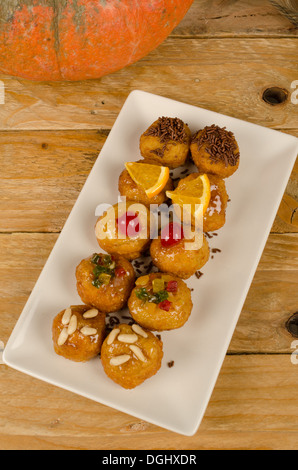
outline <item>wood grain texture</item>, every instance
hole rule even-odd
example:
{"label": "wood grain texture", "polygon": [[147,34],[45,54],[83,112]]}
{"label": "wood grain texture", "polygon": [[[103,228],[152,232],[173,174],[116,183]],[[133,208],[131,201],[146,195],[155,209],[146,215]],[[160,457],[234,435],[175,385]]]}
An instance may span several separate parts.
{"label": "wood grain texture", "polygon": [[297,417],[298,410],[297,389],[297,365],[292,365],[289,355],[271,356],[227,356],[199,430],[193,437],[181,436],[107,407],[12,370],[5,366],[0,366],[0,386],[1,400],[0,415],[1,427],[0,436],[1,448],[10,449],[55,449],[59,450],[90,449],[120,450],[127,449],[170,449],[174,450],[225,449],[297,449],[298,428]]}
{"label": "wood grain texture", "polygon": [[[233,1],[215,0],[195,0],[192,6],[180,24],[174,30],[171,36],[184,36],[215,37],[254,37],[263,36],[270,37],[293,36],[297,36],[297,30],[294,25],[266,0],[237,0]],[[237,28],[234,27],[237,23]]]}
{"label": "wood grain texture", "polygon": [[104,143],[107,133],[98,131],[89,131],[79,132],[39,132],[31,133],[13,132],[0,133],[0,144],[2,150],[0,156],[1,166],[0,189],[1,193],[0,208],[2,216],[1,231],[42,231],[56,232],[61,230]]}
{"label": "wood grain texture", "polygon": [[111,128],[129,93],[135,89],[140,89],[265,126],[277,129],[295,129],[298,125],[298,106],[293,104],[289,98],[285,103],[274,107],[265,103],[262,99],[262,93],[267,87],[277,86],[292,92],[291,85],[297,78],[297,40],[292,38],[269,39],[265,38],[245,39],[226,38],[222,39],[168,38],[164,43],[146,57],[133,65],[99,80],[91,80],[82,82],[40,83],[0,76],[5,86],[5,104],[0,105],[0,130],[49,129],[61,130],[66,129],[102,129]]}
{"label": "wood grain texture", "polygon": [[[1,172],[0,179],[0,209],[1,213],[0,232],[60,232],[105,141],[108,131],[28,131],[24,132],[14,131],[7,131],[0,133],[0,144],[1,148],[0,159]],[[286,189],[284,197],[272,228],[272,232],[297,232],[298,184],[298,161],[297,161]],[[298,137],[298,131],[291,132]]]}

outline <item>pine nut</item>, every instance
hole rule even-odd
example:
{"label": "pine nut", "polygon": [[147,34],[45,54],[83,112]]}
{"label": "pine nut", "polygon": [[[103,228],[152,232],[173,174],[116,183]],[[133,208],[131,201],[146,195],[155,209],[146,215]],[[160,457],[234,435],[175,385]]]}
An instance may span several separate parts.
{"label": "pine nut", "polygon": [[145,338],[149,337],[148,336],[148,334],[137,324],[133,324],[132,327],[133,331],[137,334]]}
{"label": "pine nut", "polygon": [[138,346],[134,345],[130,345],[129,347],[133,353],[134,353],[137,358],[143,362],[146,362],[146,359],[142,351]]}
{"label": "pine nut", "polygon": [[116,328],[112,330],[108,336],[107,340],[107,344],[110,345],[113,343],[120,331],[120,329],[118,328]]}
{"label": "pine nut", "polygon": [[57,341],[58,346],[62,346],[66,341],[68,337],[68,329],[66,328],[64,328],[61,332]]}
{"label": "pine nut", "polygon": [[68,335],[71,335],[76,331],[77,327],[77,317],[76,315],[72,315],[69,322],[68,329]]}
{"label": "pine nut", "polygon": [[123,355],[116,356],[110,359],[110,365],[114,366],[118,366],[123,364],[130,360],[130,355],[125,354]]}
{"label": "pine nut", "polygon": [[62,320],[61,320],[63,325],[67,325],[69,323],[71,316],[72,312],[70,307],[66,309],[63,315]]}
{"label": "pine nut", "polygon": [[133,333],[134,334],[125,334],[121,333],[123,334],[119,334],[117,338],[118,340],[119,341],[125,343],[134,343],[138,340],[138,336],[137,335]]}
{"label": "pine nut", "polygon": [[98,310],[94,308],[92,309],[90,309],[86,311],[83,315],[83,316],[85,319],[94,318],[98,315]]}
{"label": "pine nut", "polygon": [[97,333],[97,329],[86,326],[85,326],[80,330],[83,335],[88,336],[95,335]]}

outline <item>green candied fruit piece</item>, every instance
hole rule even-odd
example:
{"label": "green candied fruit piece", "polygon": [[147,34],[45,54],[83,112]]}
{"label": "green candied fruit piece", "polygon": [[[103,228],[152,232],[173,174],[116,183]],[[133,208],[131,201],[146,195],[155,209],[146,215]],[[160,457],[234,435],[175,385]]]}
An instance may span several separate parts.
{"label": "green candied fruit piece", "polygon": [[110,266],[112,264],[112,260],[111,255],[103,255],[101,259],[102,263],[107,266]]}
{"label": "green candied fruit piece", "polygon": [[112,276],[108,274],[102,273],[97,278],[92,281],[92,285],[96,287],[97,288],[101,287],[103,285],[107,285],[109,284],[112,277]]}
{"label": "green candied fruit piece", "polygon": [[98,280],[99,280],[101,284],[108,285],[110,282],[112,276],[109,274],[103,273],[98,276]]}
{"label": "green candied fruit piece", "polygon": [[91,262],[95,264],[96,264],[98,263],[100,259],[100,255],[99,255],[95,253],[95,254],[92,255]]}
{"label": "green candied fruit piece", "polygon": [[152,301],[157,304],[158,304],[162,302],[163,301],[168,299],[168,292],[166,290],[162,290],[162,291],[156,293],[155,295],[155,299]]}
{"label": "green candied fruit piece", "polygon": [[168,292],[164,290],[160,291],[156,293],[152,293],[152,294],[145,289],[147,288],[141,288],[136,291],[136,295],[140,300],[147,301],[149,302],[158,304],[164,300],[168,299]]}
{"label": "green candied fruit piece", "polygon": [[140,299],[140,300],[144,300],[144,301],[148,300],[149,301],[150,296],[146,289],[146,288],[143,287],[143,288],[138,289],[136,292],[136,297]]}

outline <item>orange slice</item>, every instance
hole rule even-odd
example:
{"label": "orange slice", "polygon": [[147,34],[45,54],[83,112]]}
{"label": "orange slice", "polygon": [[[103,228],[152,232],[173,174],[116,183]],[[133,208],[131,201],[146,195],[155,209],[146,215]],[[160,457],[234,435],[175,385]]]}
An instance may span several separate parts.
{"label": "orange slice", "polygon": [[143,188],[147,196],[151,198],[155,196],[161,192],[167,183],[169,178],[169,168],[167,167],[149,164],[132,162],[127,162],[125,166],[131,177],[135,182],[139,186]]}
{"label": "orange slice", "polygon": [[167,191],[166,193],[167,197],[171,198],[174,204],[177,204],[182,207],[185,204],[191,204],[191,209],[192,215],[196,216],[196,213],[200,213],[200,208],[196,210],[195,205],[202,205],[202,211],[204,215],[209,205],[211,195],[210,182],[208,176],[205,174],[202,175],[198,175],[198,177],[188,182],[188,183],[177,188],[173,191]]}

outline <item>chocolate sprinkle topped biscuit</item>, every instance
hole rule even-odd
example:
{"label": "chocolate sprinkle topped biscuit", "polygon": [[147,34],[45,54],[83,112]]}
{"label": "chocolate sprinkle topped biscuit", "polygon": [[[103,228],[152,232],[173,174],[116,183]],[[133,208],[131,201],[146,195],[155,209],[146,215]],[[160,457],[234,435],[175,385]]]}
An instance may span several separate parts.
{"label": "chocolate sprinkle topped biscuit", "polygon": [[155,125],[150,126],[148,130],[143,135],[150,136],[154,136],[159,137],[161,142],[167,142],[168,140],[172,140],[177,142],[184,143],[187,141],[187,134],[186,134],[183,121],[178,118],[160,117]]}
{"label": "chocolate sprinkle topped biscuit", "polygon": [[229,165],[233,166],[237,165],[240,155],[238,150],[237,152],[237,146],[236,141],[234,135],[231,131],[227,131],[225,127],[221,128],[214,124],[210,126],[206,126],[200,134],[200,131],[195,134],[193,141],[197,143],[199,150],[205,143],[206,145],[205,150],[210,156],[212,163],[217,163],[221,161],[225,163],[225,168]]}

